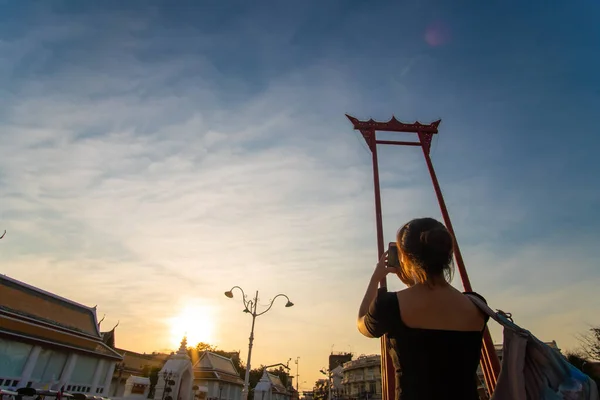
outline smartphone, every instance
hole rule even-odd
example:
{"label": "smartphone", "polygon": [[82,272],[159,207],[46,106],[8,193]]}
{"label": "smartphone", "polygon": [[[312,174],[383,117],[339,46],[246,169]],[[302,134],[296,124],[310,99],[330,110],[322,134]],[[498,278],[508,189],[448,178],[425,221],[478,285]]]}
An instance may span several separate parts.
{"label": "smartphone", "polygon": [[397,245],[395,242],[390,242],[388,248],[388,259],[387,263],[388,267],[394,267],[399,268],[400,266],[398,250]]}

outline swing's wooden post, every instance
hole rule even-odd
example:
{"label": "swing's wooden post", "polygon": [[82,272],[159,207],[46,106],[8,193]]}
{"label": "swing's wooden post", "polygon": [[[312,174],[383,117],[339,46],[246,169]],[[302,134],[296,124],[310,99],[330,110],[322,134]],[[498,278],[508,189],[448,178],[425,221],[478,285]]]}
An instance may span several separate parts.
{"label": "swing's wooden post", "polygon": [[[373,170],[374,190],[376,218],[376,224],[378,255],[378,261],[385,251],[385,246],[384,242],[382,218],[382,211],[380,190],[377,145],[376,132],[373,130],[365,130],[361,132],[371,151],[372,155]],[[381,354],[382,400],[395,400],[394,394],[390,397],[385,396],[389,393],[395,394],[395,373],[392,361],[390,357],[386,343],[386,337],[381,337]],[[385,276],[379,283],[379,287],[388,287]]]}

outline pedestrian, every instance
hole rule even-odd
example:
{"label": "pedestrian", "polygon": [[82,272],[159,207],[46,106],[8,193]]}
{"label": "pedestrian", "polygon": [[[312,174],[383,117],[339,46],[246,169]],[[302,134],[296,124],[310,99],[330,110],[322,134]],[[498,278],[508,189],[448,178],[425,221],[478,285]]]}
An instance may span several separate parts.
{"label": "pedestrian", "polygon": [[[396,243],[390,243],[391,255],[388,249],[377,263],[359,310],[357,326],[364,336],[378,338],[387,334],[387,344],[396,373],[396,400],[438,400],[447,399],[478,400],[476,369],[479,363],[483,334],[488,318],[473,303],[470,299],[450,284],[453,273],[452,263],[454,239],[442,223],[432,218],[420,218],[409,221],[397,232]],[[396,292],[388,292],[386,287],[378,288],[378,283],[389,274],[394,274],[406,285],[406,289]]]}

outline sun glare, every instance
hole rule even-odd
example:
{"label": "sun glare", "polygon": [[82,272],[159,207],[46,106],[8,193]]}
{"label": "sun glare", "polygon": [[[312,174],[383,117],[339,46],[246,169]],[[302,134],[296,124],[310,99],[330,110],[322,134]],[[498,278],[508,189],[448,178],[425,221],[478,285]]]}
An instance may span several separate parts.
{"label": "sun glare", "polygon": [[171,333],[171,343],[175,348],[179,347],[181,341],[183,336],[187,336],[188,346],[194,346],[200,342],[214,344],[214,322],[212,312],[206,307],[197,307],[187,306],[178,315],[169,321]]}

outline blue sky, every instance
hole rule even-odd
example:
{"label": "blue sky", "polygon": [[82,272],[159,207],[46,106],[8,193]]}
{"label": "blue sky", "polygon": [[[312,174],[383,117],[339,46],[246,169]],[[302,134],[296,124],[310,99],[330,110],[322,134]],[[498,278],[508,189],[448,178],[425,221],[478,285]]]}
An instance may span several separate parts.
{"label": "blue sky", "polygon": [[[183,308],[203,310],[214,323],[210,339],[224,349],[245,349],[250,321],[221,292],[236,284],[265,293],[263,303],[278,292],[286,292],[298,306],[291,309],[275,308],[258,324],[255,363],[272,363],[298,356],[304,361],[306,387],[311,387],[331,348],[362,353],[378,352],[378,343],[360,337],[354,326],[355,313],[376,258],[370,153],[343,113],[363,118],[442,121],[431,152],[475,289],[545,340],[556,339],[561,347],[574,348],[574,335],[596,322],[600,301],[593,295],[600,282],[598,241],[600,194],[597,183],[599,134],[595,117],[600,106],[599,3],[591,0],[567,2],[457,2],[427,1],[370,3],[347,1],[248,2],[236,1],[155,2],[1,1],[0,8],[0,222],[9,231],[2,243],[0,272],[89,305],[97,304],[107,326],[120,320],[118,345],[144,352],[173,347],[168,323]],[[392,147],[380,149],[386,241],[402,223],[416,216],[440,216],[422,156],[417,149]]]}

